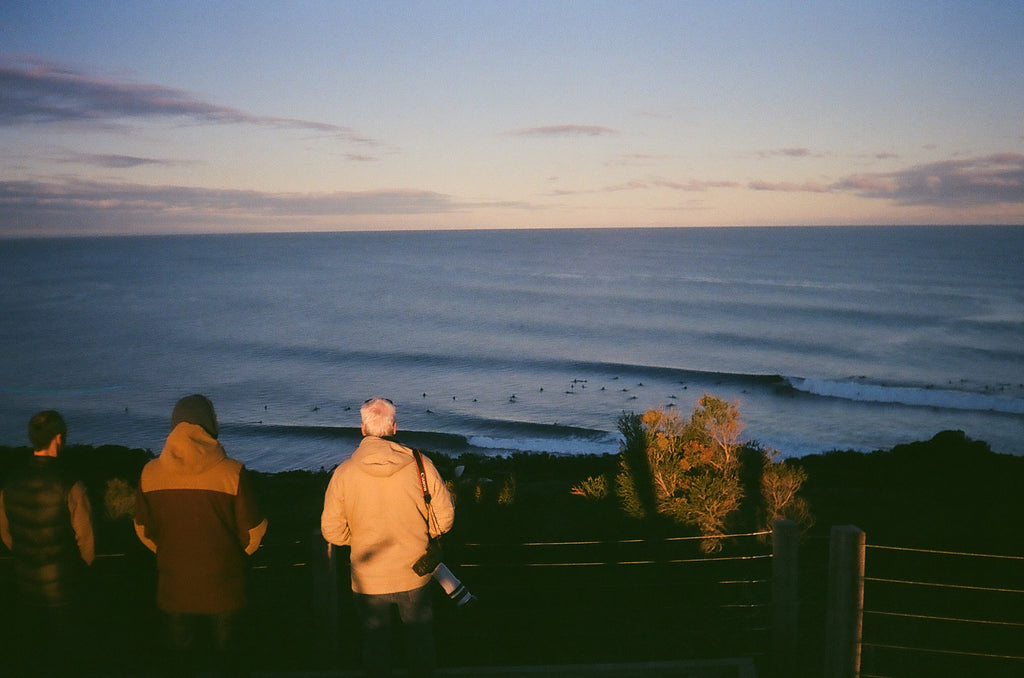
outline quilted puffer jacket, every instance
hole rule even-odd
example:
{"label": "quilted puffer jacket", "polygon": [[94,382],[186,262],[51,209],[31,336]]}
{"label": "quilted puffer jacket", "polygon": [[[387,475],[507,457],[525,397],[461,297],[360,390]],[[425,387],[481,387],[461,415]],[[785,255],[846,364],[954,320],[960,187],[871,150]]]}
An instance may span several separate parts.
{"label": "quilted puffer jacket", "polygon": [[15,574],[19,593],[30,604],[54,607],[68,604],[79,591],[80,581],[87,563],[91,563],[94,553],[90,508],[84,486],[70,477],[57,457],[34,456],[10,473],[2,493],[3,536],[14,556]]}

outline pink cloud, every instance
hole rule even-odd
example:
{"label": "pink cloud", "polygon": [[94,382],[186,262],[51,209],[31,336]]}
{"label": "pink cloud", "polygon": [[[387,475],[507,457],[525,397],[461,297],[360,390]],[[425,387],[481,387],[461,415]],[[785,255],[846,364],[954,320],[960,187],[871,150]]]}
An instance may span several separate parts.
{"label": "pink cloud", "polygon": [[139,184],[70,180],[61,182],[14,181],[0,182],[0,214],[5,215],[0,225],[0,232],[32,230],[41,233],[66,231],[77,224],[82,231],[107,232],[121,228],[136,229],[141,225],[178,225],[200,223],[215,230],[218,224],[257,223],[266,220],[305,218],[337,218],[357,216],[449,214],[468,207],[443,194],[423,190],[399,189],[311,194],[280,193],[227,189],[209,189],[185,186],[151,186]]}
{"label": "pink cloud", "polygon": [[119,154],[95,154],[73,153],[60,160],[66,163],[77,163],[111,169],[126,169],[149,165],[175,165],[180,163],[173,161]]}
{"label": "pink cloud", "polygon": [[894,179],[878,175],[873,175],[861,174],[848,177],[834,186],[841,190],[851,190],[863,193],[872,193],[878,195],[885,195],[892,194],[897,190],[898,184]]}
{"label": "pink cloud", "polygon": [[827,185],[815,182],[806,182],[799,184],[792,182],[771,182],[756,180],[749,182],[748,187],[753,190],[761,191],[796,192],[826,193],[830,190]]}
{"label": "pink cloud", "polygon": [[566,125],[544,126],[520,129],[508,133],[512,136],[519,136],[555,137],[568,136],[594,136],[617,135],[619,131],[606,127],[594,125],[568,124]]}
{"label": "pink cloud", "polygon": [[813,152],[809,149],[800,147],[798,148],[786,148],[763,151],[759,154],[762,157],[775,157],[779,156],[799,158],[811,156]]}
{"label": "pink cloud", "polygon": [[1024,155],[1015,153],[999,153],[986,156],[945,161],[915,166],[893,172],[873,174],[860,174],[849,177],[833,185],[834,189],[854,192],[864,197],[890,199],[904,205],[932,205],[950,207],[967,207],[1002,204],[1024,204]]}
{"label": "pink cloud", "polygon": [[126,119],[183,118],[202,123],[248,124],[272,127],[303,129],[340,137],[347,141],[375,146],[380,143],[358,134],[349,128],[329,123],[291,118],[255,115],[233,108],[210,103],[182,90],[154,84],[100,78],[42,60],[26,58],[0,61],[0,125],[45,124],[68,122],[85,123],[104,126]]}
{"label": "pink cloud", "polygon": [[735,188],[741,185],[737,182],[729,181],[712,181],[690,180],[686,182],[676,182],[664,180],[660,180],[654,183],[659,187],[683,191],[701,192],[715,188]]}

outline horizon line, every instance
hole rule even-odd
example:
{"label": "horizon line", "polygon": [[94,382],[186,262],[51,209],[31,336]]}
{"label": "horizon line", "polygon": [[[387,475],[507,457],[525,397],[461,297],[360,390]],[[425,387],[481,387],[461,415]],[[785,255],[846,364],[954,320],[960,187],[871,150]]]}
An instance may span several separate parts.
{"label": "horizon line", "polygon": [[229,230],[146,232],[126,232],[7,234],[0,233],[0,241],[25,240],[51,240],[66,239],[225,236],[323,235],[340,234],[458,232],[569,231],[605,231],[702,230],[783,229],[846,229],[865,228],[870,229],[969,228],[1024,228],[1024,223],[1014,224],[984,223],[950,223],[919,223],[897,224],[872,223],[828,224],[785,224],[689,225],[595,226],[541,226],[493,227],[485,226],[463,227],[417,227],[353,228],[297,230]]}

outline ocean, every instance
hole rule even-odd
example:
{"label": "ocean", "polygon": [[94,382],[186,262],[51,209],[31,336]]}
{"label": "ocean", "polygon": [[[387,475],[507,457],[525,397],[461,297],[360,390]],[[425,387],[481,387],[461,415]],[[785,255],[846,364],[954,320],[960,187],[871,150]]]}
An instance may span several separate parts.
{"label": "ocean", "polygon": [[331,468],[358,443],[359,407],[370,395],[389,397],[398,406],[399,438],[428,451],[501,455],[516,453],[617,453],[619,416],[664,407],[687,417],[705,392],[737,403],[745,426],[743,435],[789,458],[837,449],[871,451],[931,437],[940,430],[959,429],[1001,453],[1024,455],[1024,227],[767,227],[763,228],[380,232],[314,234],[206,235],[0,240],[0,349],[0,445],[26,444],[26,420],[39,409],[56,408],[66,416],[71,442],[161,449],[174,402],[198,391],[214,400],[227,452],[259,471]]}

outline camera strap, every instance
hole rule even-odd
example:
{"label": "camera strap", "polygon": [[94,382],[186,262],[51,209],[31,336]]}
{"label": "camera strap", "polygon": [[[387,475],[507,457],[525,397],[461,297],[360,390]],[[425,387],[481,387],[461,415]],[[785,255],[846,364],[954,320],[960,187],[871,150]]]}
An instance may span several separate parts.
{"label": "camera strap", "polygon": [[428,488],[424,465],[423,463],[421,454],[418,449],[413,448],[412,453],[415,459],[418,469],[419,480],[425,503],[429,507],[431,501],[431,497]]}
{"label": "camera strap", "polygon": [[426,512],[424,519],[426,523],[428,539],[432,539],[430,532],[430,518],[433,514],[431,503],[431,496],[428,487],[426,474],[421,454],[418,449],[413,448],[412,452],[418,468],[418,475],[425,504]]}

